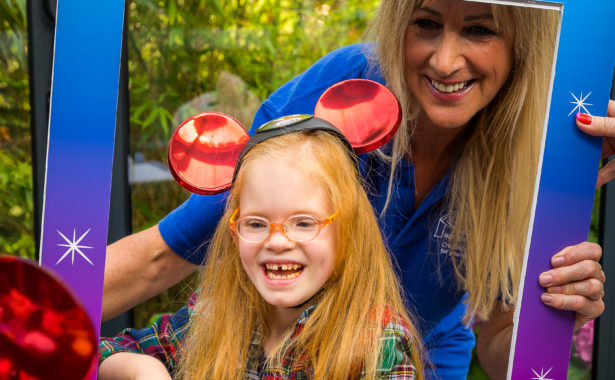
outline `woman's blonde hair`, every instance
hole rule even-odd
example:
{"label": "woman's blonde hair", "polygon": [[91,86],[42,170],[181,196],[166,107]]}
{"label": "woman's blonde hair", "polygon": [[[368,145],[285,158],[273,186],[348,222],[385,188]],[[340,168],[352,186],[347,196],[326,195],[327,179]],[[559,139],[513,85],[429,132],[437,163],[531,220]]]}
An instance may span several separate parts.
{"label": "woman's blonde hair", "polygon": [[[513,63],[507,82],[492,101],[472,119],[465,133],[459,156],[452,169],[446,208],[453,220],[452,245],[464,251],[464,255],[451,255],[460,288],[469,292],[467,322],[475,315],[486,318],[499,300],[506,305],[513,305],[516,299],[534,188],[552,67],[559,15],[554,11],[516,6],[491,5],[500,32],[513,38]],[[388,197],[390,198],[396,164],[405,155],[411,156],[412,135],[420,106],[408,87],[404,72],[404,57],[405,35],[412,13],[429,0],[383,0],[368,30],[376,41],[375,54],[371,55],[373,62],[378,64],[388,86],[398,98],[402,106],[405,128],[400,128],[394,139]]]}
{"label": "woman's blonde hair", "polygon": [[384,246],[374,212],[363,189],[363,185],[356,166],[342,142],[328,132],[310,131],[293,133],[270,139],[256,146],[243,158],[242,165],[228,199],[225,212],[211,242],[206,264],[201,274],[201,296],[195,308],[178,377],[184,379],[220,379],[243,378],[253,336],[267,337],[270,330],[268,324],[271,308],[258,293],[242,267],[238,250],[228,226],[228,221],[234,209],[239,206],[239,198],[253,165],[264,157],[301,162],[305,173],[314,179],[314,186],[323,186],[333,209],[340,215],[329,228],[335,228],[337,233],[336,254],[334,271],[318,297],[318,304],[300,334],[288,344],[278,346],[268,360],[277,368],[282,368],[282,360],[287,352],[294,358],[293,368],[304,367],[314,379],[338,379],[358,376],[357,371],[364,370],[368,378],[375,378],[381,345],[378,339],[382,330],[381,321],[385,320],[386,308],[396,311],[406,320],[413,337],[412,359],[422,379],[422,348],[420,339],[405,309],[401,289],[388,253]]}

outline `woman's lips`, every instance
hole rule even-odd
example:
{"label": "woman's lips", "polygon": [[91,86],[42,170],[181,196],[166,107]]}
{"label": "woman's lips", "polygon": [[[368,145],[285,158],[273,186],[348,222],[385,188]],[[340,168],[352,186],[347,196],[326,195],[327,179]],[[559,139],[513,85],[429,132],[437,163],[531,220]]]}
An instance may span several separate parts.
{"label": "woman's lips", "polygon": [[472,79],[467,81],[452,82],[446,83],[437,81],[425,76],[426,83],[432,94],[436,99],[447,102],[453,102],[458,101],[465,97],[474,86],[476,84],[476,80]]}

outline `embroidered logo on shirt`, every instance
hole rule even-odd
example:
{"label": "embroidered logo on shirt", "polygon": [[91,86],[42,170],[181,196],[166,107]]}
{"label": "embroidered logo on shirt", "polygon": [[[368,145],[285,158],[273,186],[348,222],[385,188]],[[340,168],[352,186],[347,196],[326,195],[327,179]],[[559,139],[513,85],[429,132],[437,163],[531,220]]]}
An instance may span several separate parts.
{"label": "embroidered logo on shirt", "polygon": [[451,219],[449,214],[444,214],[438,221],[437,227],[435,233],[432,235],[435,239],[437,251],[436,253],[439,254],[460,256],[464,253],[464,249],[465,243],[462,239],[457,245],[458,247],[451,252],[451,238],[452,228]]}

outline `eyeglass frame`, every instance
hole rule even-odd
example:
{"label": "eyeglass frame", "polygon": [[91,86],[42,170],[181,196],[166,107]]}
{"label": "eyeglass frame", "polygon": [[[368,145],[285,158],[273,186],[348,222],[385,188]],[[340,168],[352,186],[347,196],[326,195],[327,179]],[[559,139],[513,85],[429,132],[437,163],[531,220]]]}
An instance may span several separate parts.
{"label": "eyeglass frame", "polygon": [[[268,240],[276,229],[280,231],[284,237],[286,237],[289,241],[297,243],[305,243],[316,239],[320,233],[322,229],[329,225],[339,216],[339,211],[322,220],[311,215],[301,214],[292,215],[286,218],[280,223],[275,223],[266,218],[257,216],[247,215],[237,220],[233,220],[239,215],[239,207],[236,207],[229,220],[229,229],[236,234],[239,238],[248,243],[255,244],[259,244]],[[284,228],[285,222],[290,219],[297,216],[307,216],[316,220],[318,227],[317,231],[312,239],[298,241],[288,236]],[[269,232],[266,238],[260,241],[252,241],[248,240],[241,235],[238,230],[237,227],[239,223],[248,218],[256,218],[267,222],[269,226]]]}

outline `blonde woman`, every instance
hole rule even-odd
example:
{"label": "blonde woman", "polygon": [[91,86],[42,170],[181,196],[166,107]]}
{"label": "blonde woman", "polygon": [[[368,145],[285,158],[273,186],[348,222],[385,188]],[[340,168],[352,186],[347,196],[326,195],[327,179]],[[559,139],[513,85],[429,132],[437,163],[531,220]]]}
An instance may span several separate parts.
{"label": "blonde woman", "polygon": [[[366,196],[353,153],[337,135],[322,130],[294,131],[290,125],[278,136],[257,144],[243,157],[222,217],[211,244],[200,282],[200,296],[193,295],[189,305],[174,315],[163,316],[151,327],[140,331],[129,329],[115,338],[102,340],[99,379],[170,379],[168,371],[178,379],[347,379],[409,379],[422,378],[420,339],[406,313],[390,257],[384,246],[373,210]],[[300,122],[302,129],[310,125],[320,127],[312,119]],[[273,229],[273,222],[285,225]]]}
{"label": "blonde woman", "polygon": [[[493,379],[505,377],[512,329],[512,307],[515,301],[534,180],[538,147],[545,109],[557,20],[553,12],[454,0],[383,0],[369,30],[376,43],[350,46],[332,52],[271,95],[260,108],[254,126],[284,114],[312,112],[319,95],[332,84],[348,78],[367,78],[385,83],[400,100],[405,120],[391,145],[378,154],[363,157],[362,172],[367,181],[370,201],[377,211],[381,228],[400,269],[402,287],[416,313],[433,369],[426,372],[428,378],[465,379],[475,341],[467,323],[475,317],[482,321],[477,348],[483,367]],[[151,278],[165,272],[163,282],[138,280],[127,289],[122,277],[143,269],[140,265],[114,265],[107,278],[104,312],[109,316],[167,287],[194,269],[204,255],[197,248],[212,233],[207,230],[221,215],[216,197],[193,197],[151,229],[109,247],[109,256],[128,251],[134,242],[143,239],[151,246],[138,251]],[[553,270],[541,274],[540,283],[546,290],[542,299],[548,306],[575,311],[577,327],[601,314],[604,276],[598,263],[602,251],[596,244],[584,243],[553,253]],[[597,118],[587,125],[577,124],[589,133],[615,135],[606,128],[613,119]],[[605,182],[614,176],[606,174]]]}

